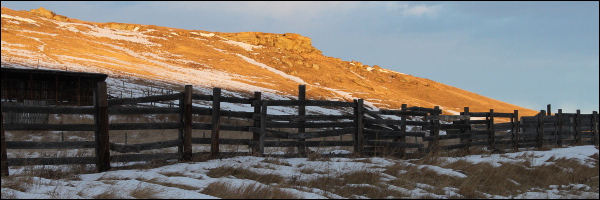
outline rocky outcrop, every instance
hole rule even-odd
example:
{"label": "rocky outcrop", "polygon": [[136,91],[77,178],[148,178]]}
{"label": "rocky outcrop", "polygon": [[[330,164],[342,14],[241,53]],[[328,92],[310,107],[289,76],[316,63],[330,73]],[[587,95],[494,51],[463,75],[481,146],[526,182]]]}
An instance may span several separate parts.
{"label": "rocky outcrop", "polygon": [[256,32],[241,32],[239,33],[223,33],[219,35],[228,39],[249,44],[280,48],[280,49],[292,51],[296,53],[314,53],[321,54],[321,51],[313,47],[310,38],[302,36],[298,34],[292,33],[279,34]]}
{"label": "rocky outcrop", "polygon": [[[137,30],[139,29],[141,25],[135,24],[118,23],[114,22],[110,22],[106,23],[99,25],[104,28],[108,28],[124,30]],[[137,27],[138,29],[135,28]]]}
{"label": "rocky outcrop", "polygon": [[29,12],[33,13],[34,15],[50,19],[54,19],[54,20],[66,22],[70,20],[65,16],[55,14],[54,12],[46,9],[42,7],[41,7],[37,9],[31,9]]}

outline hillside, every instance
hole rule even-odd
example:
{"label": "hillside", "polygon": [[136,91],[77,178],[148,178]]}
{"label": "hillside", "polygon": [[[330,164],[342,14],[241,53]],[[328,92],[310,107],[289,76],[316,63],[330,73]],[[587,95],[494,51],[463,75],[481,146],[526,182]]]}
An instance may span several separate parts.
{"label": "hillside", "polygon": [[109,74],[109,90],[114,94],[123,92],[125,83],[182,91],[183,85],[192,84],[196,90],[209,92],[212,87],[220,87],[229,95],[251,96],[253,92],[258,91],[271,98],[294,98],[297,94],[299,85],[307,85],[307,99],[351,101],[360,98],[374,109],[399,109],[402,105],[428,107],[440,106],[446,114],[456,114],[468,106],[472,112],[485,112],[492,108],[496,112],[512,112],[518,109],[521,116],[536,115],[537,111],[506,103],[427,79],[389,70],[376,65],[368,66],[356,61],[347,61],[327,56],[311,45],[311,39],[294,33],[281,34],[256,32],[226,33],[201,30],[188,30],[150,25],[111,22],[105,23],[90,22],[69,18],[41,8],[28,11],[17,11],[2,7],[2,67],[39,68],[88,72],[97,72]]}

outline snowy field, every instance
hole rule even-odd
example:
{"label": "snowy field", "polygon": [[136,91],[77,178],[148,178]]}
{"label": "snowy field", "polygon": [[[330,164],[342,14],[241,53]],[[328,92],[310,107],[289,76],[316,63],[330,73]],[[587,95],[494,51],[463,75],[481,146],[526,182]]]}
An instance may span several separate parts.
{"label": "snowy field", "polygon": [[[141,188],[155,192],[151,198],[180,199],[188,198],[199,199],[210,199],[215,197],[201,192],[212,183],[219,182],[228,184],[233,187],[239,187],[243,185],[255,184],[278,188],[297,197],[313,199],[348,198],[332,192],[319,189],[273,183],[267,184],[248,179],[240,178],[234,175],[220,177],[208,176],[210,170],[221,167],[243,168],[259,174],[279,175],[287,180],[306,181],[325,176],[335,176],[341,174],[362,171],[389,175],[390,166],[397,165],[413,166],[411,169],[434,171],[440,176],[458,179],[466,179],[470,174],[461,171],[436,165],[420,164],[406,160],[379,157],[363,158],[332,158],[321,160],[302,158],[271,158],[242,156],[229,158],[185,163],[174,163],[154,168],[115,170],[99,173],[80,174],[68,179],[47,179],[39,177],[29,177],[27,186],[20,191],[4,186],[13,181],[18,182],[19,175],[36,168],[46,170],[60,166],[10,167],[11,179],[4,177],[2,181],[2,198],[33,199],[55,198],[60,199],[83,198],[99,198],[101,194],[109,192],[119,198],[133,198],[133,192]],[[554,165],[556,160],[575,160],[581,164],[597,169],[598,159],[589,157],[599,152],[595,146],[575,146],[563,148],[556,148],[546,151],[525,150],[520,152],[500,154],[471,155],[463,157],[439,157],[438,163],[468,162],[473,164],[488,163],[494,167],[501,167],[510,163],[528,163],[529,168],[547,165]],[[568,184],[566,185],[551,185],[546,188],[536,188],[523,191],[517,195],[506,196],[483,194],[488,198],[523,198],[530,199],[547,198],[551,199],[566,198],[598,198],[598,190],[584,184]],[[379,177],[380,185],[388,186],[388,190],[396,190],[405,196],[393,198],[465,198],[456,192],[456,188],[446,187],[439,190],[427,189],[433,187],[426,183],[414,183],[412,187],[404,188],[389,184],[395,176],[386,175]],[[364,196],[354,195],[349,198],[369,198]],[[589,179],[595,179],[597,187],[598,175]],[[309,173],[307,169],[311,169],[314,173]],[[400,170],[399,174],[408,172]]]}

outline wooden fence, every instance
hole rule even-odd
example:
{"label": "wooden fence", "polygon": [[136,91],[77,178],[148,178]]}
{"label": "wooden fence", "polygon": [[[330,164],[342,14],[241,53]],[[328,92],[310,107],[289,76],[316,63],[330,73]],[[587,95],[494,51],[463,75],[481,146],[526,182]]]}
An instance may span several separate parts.
{"label": "wooden fence", "polygon": [[[594,144],[598,146],[598,113],[588,114],[559,112],[553,115],[543,110],[536,116],[519,118],[518,111],[511,113],[497,113],[492,109],[488,112],[470,112],[468,106],[458,115],[443,115],[440,108],[408,107],[405,103],[400,110],[380,110],[374,111],[365,109],[362,98],[350,102],[314,100],[306,100],[305,85],[299,85],[299,95],[297,100],[262,100],[260,92],[255,92],[253,98],[223,97],[220,88],[214,88],[212,95],[195,94],[191,85],[186,85],[184,91],[179,93],[133,98],[108,99],[106,83],[101,81],[95,94],[94,106],[82,107],[50,106],[2,105],[2,113],[32,113],[78,115],[92,115],[94,123],[71,124],[25,123],[6,123],[2,118],[2,175],[8,175],[8,166],[33,165],[94,164],[99,172],[110,170],[111,162],[129,162],[173,159],[190,160],[196,155],[207,154],[213,158],[236,153],[221,151],[220,145],[244,145],[250,150],[246,155],[265,156],[265,147],[285,147],[297,149],[297,156],[306,156],[310,151],[310,147],[337,147],[346,146],[353,149],[352,155],[379,155],[386,154],[402,156],[412,153],[425,153],[482,146],[496,151],[533,147]],[[59,142],[5,141],[5,131],[94,131],[94,141],[63,141]],[[109,131],[136,130],[169,130],[177,130],[177,139],[148,143],[130,144],[110,143]],[[89,157],[23,158],[8,158],[6,149],[79,149],[83,148],[94,149],[96,155]],[[144,123],[110,123],[111,116],[122,115],[149,115],[154,114],[170,114],[179,116],[175,121]],[[307,114],[306,107],[316,107],[342,110],[344,114]],[[253,107],[253,112],[222,109],[221,103],[234,103]],[[297,109],[297,114],[278,115],[269,113],[269,108],[290,107]],[[146,107],[142,103],[179,101],[179,107]],[[233,131],[252,139],[220,138],[221,131]],[[147,150],[160,149],[177,147],[177,153],[138,153]],[[210,152],[193,152],[193,144],[210,145]],[[240,119],[249,123],[241,124],[222,122],[223,117]],[[193,137],[193,132],[199,130],[210,131],[210,137]],[[498,118],[509,119],[504,123],[496,123]],[[197,104],[210,105],[210,107],[194,106],[193,101]],[[203,116],[211,120],[197,120],[199,116]]]}

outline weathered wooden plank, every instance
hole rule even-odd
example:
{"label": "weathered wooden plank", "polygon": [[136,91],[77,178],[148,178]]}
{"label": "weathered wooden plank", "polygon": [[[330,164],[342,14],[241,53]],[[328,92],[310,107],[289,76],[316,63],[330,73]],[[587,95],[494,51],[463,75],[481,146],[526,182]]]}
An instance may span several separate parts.
{"label": "weathered wooden plank", "polygon": [[175,94],[159,95],[143,97],[133,98],[121,98],[108,100],[108,106],[112,106],[130,104],[135,104],[153,102],[163,101],[167,101],[178,100],[183,98],[183,93],[177,93]]}
{"label": "weathered wooden plank", "polygon": [[383,130],[372,130],[366,129],[365,132],[366,135],[375,135],[381,137],[400,137],[405,136],[424,137],[426,134],[426,132],[411,132],[403,131]]}
{"label": "weathered wooden plank", "polygon": [[220,97],[221,102],[235,103],[246,104],[252,104],[254,100],[249,98],[245,98],[231,97]]}
{"label": "weathered wooden plank", "polygon": [[390,110],[380,109],[382,110],[374,111],[366,111],[364,112],[368,114],[379,115],[387,115],[406,116],[427,116],[429,113],[426,111],[420,111],[402,110]]}
{"label": "weathered wooden plank", "polygon": [[[297,147],[301,145],[304,145],[308,147],[314,147],[335,146],[354,146],[354,141],[265,141],[264,143],[264,147]],[[248,147],[253,147],[259,145],[259,142],[255,141],[250,141],[248,145],[250,146]]]}
{"label": "weathered wooden plank", "polygon": [[9,149],[67,149],[90,148],[97,148],[97,143],[94,141],[78,141],[56,142],[44,142],[22,141],[6,141],[6,147]]}
{"label": "weathered wooden plank", "polygon": [[159,129],[178,129],[183,128],[183,127],[182,123],[176,122],[168,122],[164,123],[165,122],[161,123],[117,123],[109,124],[108,126],[110,130],[140,130]]}
{"label": "weathered wooden plank", "polygon": [[315,100],[303,100],[305,101],[297,100],[263,100],[263,102],[266,102],[268,106],[298,106],[302,105],[309,106],[316,106],[335,107],[355,107],[354,103],[350,102],[335,101]]}
{"label": "weathered wooden plank", "polygon": [[434,115],[440,115],[442,114],[442,110],[440,109],[432,108],[416,107],[410,107],[406,108],[403,108],[403,110],[414,111],[424,111]]}
{"label": "weathered wooden plank", "polygon": [[537,117],[521,117],[521,120],[519,120],[523,123],[537,123]]}
{"label": "weathered wooden plank", "polygon": [[287,138],[290,139],[302,139],[319,138],[333,136],[337,136],[345,134],[350,134],[355,132],[357,128],[351,127],[353,128],[348,128],[332,130],[323,131],[315,132],[307,132],[293,133],[289,133]]}
{"label": "weathered wooden plank", "polygon": [[26,113],[34,113],[57,114],[89,114],[91,115],[95,113],[95,109],[91,106],[80,107],[66,106],[37,106],[15,105],[10,105],[6,104],[2,106],[3,112]]}
{"label": "weathered wooden plank", "polygon": [[470,130],[466,132],[473,135],[487,135],[489,134],[489,130]]}
{"label": "weathered wooden plank", "polygon": [[230,117],[247,118],[251,119],[254,117],[254,113],[252,112],[234,111],[221,110],[220,112],[220,116],[225,117]]}
{"label": "weathered wooden plank", "polygon": [[395,142],[383,141],[379,141],[367,140],[363,143],[365,143],[365,145],[382,146],[388,147],[405,148],[420,148],[424,147],[424,144],[408,143]]}
{"label": "weathered wooden plank", "polygon": [[472,117],[489,117],[490,115],[490,113],[488,112],[469,112],[469,115]]}
{"label": "weathered wooden plank", "polygon": [[210,108],[194,107],[192,107],[192,114],[205,115],[212,115],[212,109]]}
{"label": "weathered wooden plank", "polygon": [[142,161],[163,160],[169,160],[178,159],[182,156],[178,153],[160,153],[158,154],[131,154],[115,155],[111,156],[110,161],[113,162],[132,162]]}
{"label": "weathered wooden plank", "polygon": [[[289,134],[290,134],[289,132],[273,130],[271,129],[266,129],[266,128],[261,131],[264,131],[265,133],[265,139],[267,139],[267,137],[275,138],[280,139],[287,139]],[[260,130],[262,129],[255,127],[252,127],[248,128],[252,131],[253,130]]]}
{"label": "weathered wooden plank", "polygon": [[61,157],[59,158],[9,158],[8,157],[7,162],[9,166],[16,166],[37,165],[56,165],[79,164],[95,164],[96,162],[96,158],[94,157]]}
{"label": "weathered wooden plank", "polygon": [[267,126],[271,128],[323,128],[338,127],[342,128],[343,127],[355,127],[356,124],[353,122],[346,122],[318,123],[298,123],[278,122],[267,122]]}
{"label": "weathered wooden plank", "polygon": [[182,141],[180,140],[167,140],[169,141],[164,141],[148,143],[135,144],[127,145],[122,144],[110,143],[110,150],[122,153],[137,152],[139,152],[145,150],[159,149],[171,147],[180,145]]}
{"label": "weathered wooden plank", "polygon": [[220,125],[220,130],[229,131],[236,131],[247,132],[251,132],[250,130],[250,126],[234,125]]}
{"label": "weathered wooden plank", "polygon": [[514,113],[495,113],[495,111],[492,115],[492,117],[499,117],[506,118],[510,118],[514,117]]}
{"label": "weathered wooden plank", "polygon": [[427,117],[426,115],[426,120],[439,120],[448,121],[459,120],[470,119],[470,116],[468,115],[428,115]]}
{"label": "weathered wooden plank", "polygon": [[39,124],[19,123],[16,123],[12,124],[5,124],[5,130],[24,131],[96,131],[98,127],[93,124]]}
{"label": "weathered wooden plank", "polygon": [[[250,141],[249,139],[228,139],[220,138],[219,141],[220,144],[229,145],[248,145]],[[192,138],[192,143],[195,144],[210,144],[212,143],[212,139],[210,138]],[[224,152],[219,152],[222,153]]]}
{"label": "weathered wooden plank", "polygon": [[355,118],[357,116],[347,115],[307,115],[303,116],[297,115],[268,115],[267,118],[268,120],[279,121],[290,121],[294,122],[303,121],[327,121],[327,120],[331,121],[336,120],[348,119],[350,120]]}
{"label": "weathered wooden plank", "polygon": [[192,123],[191,128],[195,130],[210,130],[212,129],[212,125],[211,124],[203,123]]}
{"label": "weathered wooden plank", "polygon": [[149,108],[139,107],[109,107],[108,110],[109,114],[177,114],[181,112],[181,108],[169,108],[153,107]]}
{"label": "weathered wooden plank", "polygon": [[422,126],[428,126],[429,124],[428,122],[418,121],[406,121],[404,125],[401,120],[395,120],[377,119],[364,119],[364,122],[368,124],[377,124],[396,125],[403,125]]}

